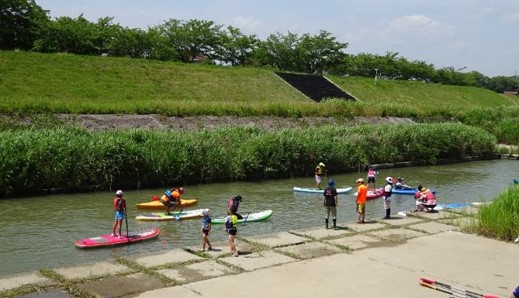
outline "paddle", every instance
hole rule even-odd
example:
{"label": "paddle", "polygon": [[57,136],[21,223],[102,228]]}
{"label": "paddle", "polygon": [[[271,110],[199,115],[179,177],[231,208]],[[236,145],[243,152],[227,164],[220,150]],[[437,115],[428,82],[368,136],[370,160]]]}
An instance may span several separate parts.
{"label": "paddle", "polygon": [[127,219],[128,217],[126,205],[125,203],[125,209],[124,207],[125,215],[125,220],[127,236],[128,241],[130,240],[129,236],[128,221]]}
{"label": "paddle", "polygon": [[429,279],[425,278],[420,278],[420,285],[434,289],[443,292],[453,295],[457,297],[480,298],[498,298],[497,296],[491,295],[485,295],[473,292],[452,286],[444,283]]}
{"label": "paddle", "polygon": [[249,211],[245,217],[244,222],[243,220],[243,225],[245,225],[247,221],[250,214],[250,213]]}

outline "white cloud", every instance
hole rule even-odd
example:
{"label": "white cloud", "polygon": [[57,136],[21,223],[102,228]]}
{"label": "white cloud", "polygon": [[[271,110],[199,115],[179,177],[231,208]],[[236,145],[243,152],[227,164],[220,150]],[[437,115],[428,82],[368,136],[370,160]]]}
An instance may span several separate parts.
{"label": "white cloud", "polygon": [[508,13],[504,15],[504,19],[509,22],[514,23],[519,23],[519,11],[514,12]]}
{"label": "white cloud", "polygon": [[261,28],[261,22],[254,19],[254,18],[242,16],[239,16],[234,19],[234,23],[237,27],[241,28],[245,28],[249,30],[257,30],[260,26]]}
{"label": "white cloud", "polygon": [[428,17],[423,15],[412,15],[408,16],[405,16],[394,19],[389,22],[388,31],[400,32],[405,31],[417,30],[422,31],[426,30],[429,31],[433,30],[436,28],[440,27],[440,22],[435,21]]}

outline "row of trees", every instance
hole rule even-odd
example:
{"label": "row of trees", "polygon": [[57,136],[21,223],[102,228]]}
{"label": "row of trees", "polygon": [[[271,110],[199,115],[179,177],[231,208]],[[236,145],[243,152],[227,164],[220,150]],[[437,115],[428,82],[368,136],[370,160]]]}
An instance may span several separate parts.
{"label": "row of trees", "polygon": [[313,73],[324,71],[339,75],[346,75],[372,77],[376,75],[385,79],[414,80],[446,84],[483,87],[499,92],[519,89],[519,80],[515,77],[498,77],[490,78],[476,71],[464,73],[452,67],[437,69],[431,64],[421,61],[409,61],[395,52],[389,52],[384,55],[362,53],[354,55],[344,53],[349,43],[340,42],[329,32],[322,30],[317,34],[276,33],[269,36],[264,40],[260,40],[254,35],[243,34],[238,28],[216,24],[211,21],[193,19],[186,21],[172,19],[146,30],[124,27],[114,22],[112,17],[101,18],[94,22],[89,21],[81,15],[76,18],[66,17],[59,17],[53,20],[48,17],[48,12],[36,4],[34,0],[5,0],[0,3],[0,48],[5,50],[22,49],[49,53],[60,52],[88,55],[104,55],[186,62],[189,63],[201,61],[226,65],[241,66],[271,67],[285,71]]}

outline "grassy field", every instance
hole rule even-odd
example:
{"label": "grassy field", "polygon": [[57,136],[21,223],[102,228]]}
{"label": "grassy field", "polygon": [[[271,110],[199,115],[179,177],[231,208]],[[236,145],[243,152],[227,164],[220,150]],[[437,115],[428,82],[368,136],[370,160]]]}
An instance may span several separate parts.
{"label": "grassy field", "polygon": [[356,103],[333,100],[328,102],[316,103],[306,98],[275,75],[272,70],[253,68],[236,68],[119,58],[0,51],[0,113],[82,113],[105,114],[111,113],[130,114],[145,114],[154,113],[179,116],[207,115],[268,116],[296,117],[301,116],[431,116],[442,115],[449,116],[478,107],[517,107],[519,100],[479,88],[449,86],[416,82],[382,81],[375,85],[373,79],[350,77],[329,77],[337,84],[357,97],[361,101]]}

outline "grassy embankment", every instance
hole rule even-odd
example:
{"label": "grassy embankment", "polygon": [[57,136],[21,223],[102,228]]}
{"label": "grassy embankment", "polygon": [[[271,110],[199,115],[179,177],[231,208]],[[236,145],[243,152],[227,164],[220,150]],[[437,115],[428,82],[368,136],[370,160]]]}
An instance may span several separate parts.
{"label": "grassy embankment", "polygon": [[307,99],[277,77],[271,70],[254,68],[233,68],[120,58],[79,56],[60,54],[48,54],[0,51],[0,113],[43,113],[91,113],[96,114],[119,113],[147,114],[152,113],[182,116],[204,115],[273,116],[291,117],[306,116],[333,116],[340,117],[361,116],[458,116],[475,108],[518,107],[519,100],[479,88],[450,86],[406,81],[382,81],[377,86],[370,78],[342,77],[329,76],[333,81],[358,98],[359,103],[335,101],[317,104]]}

